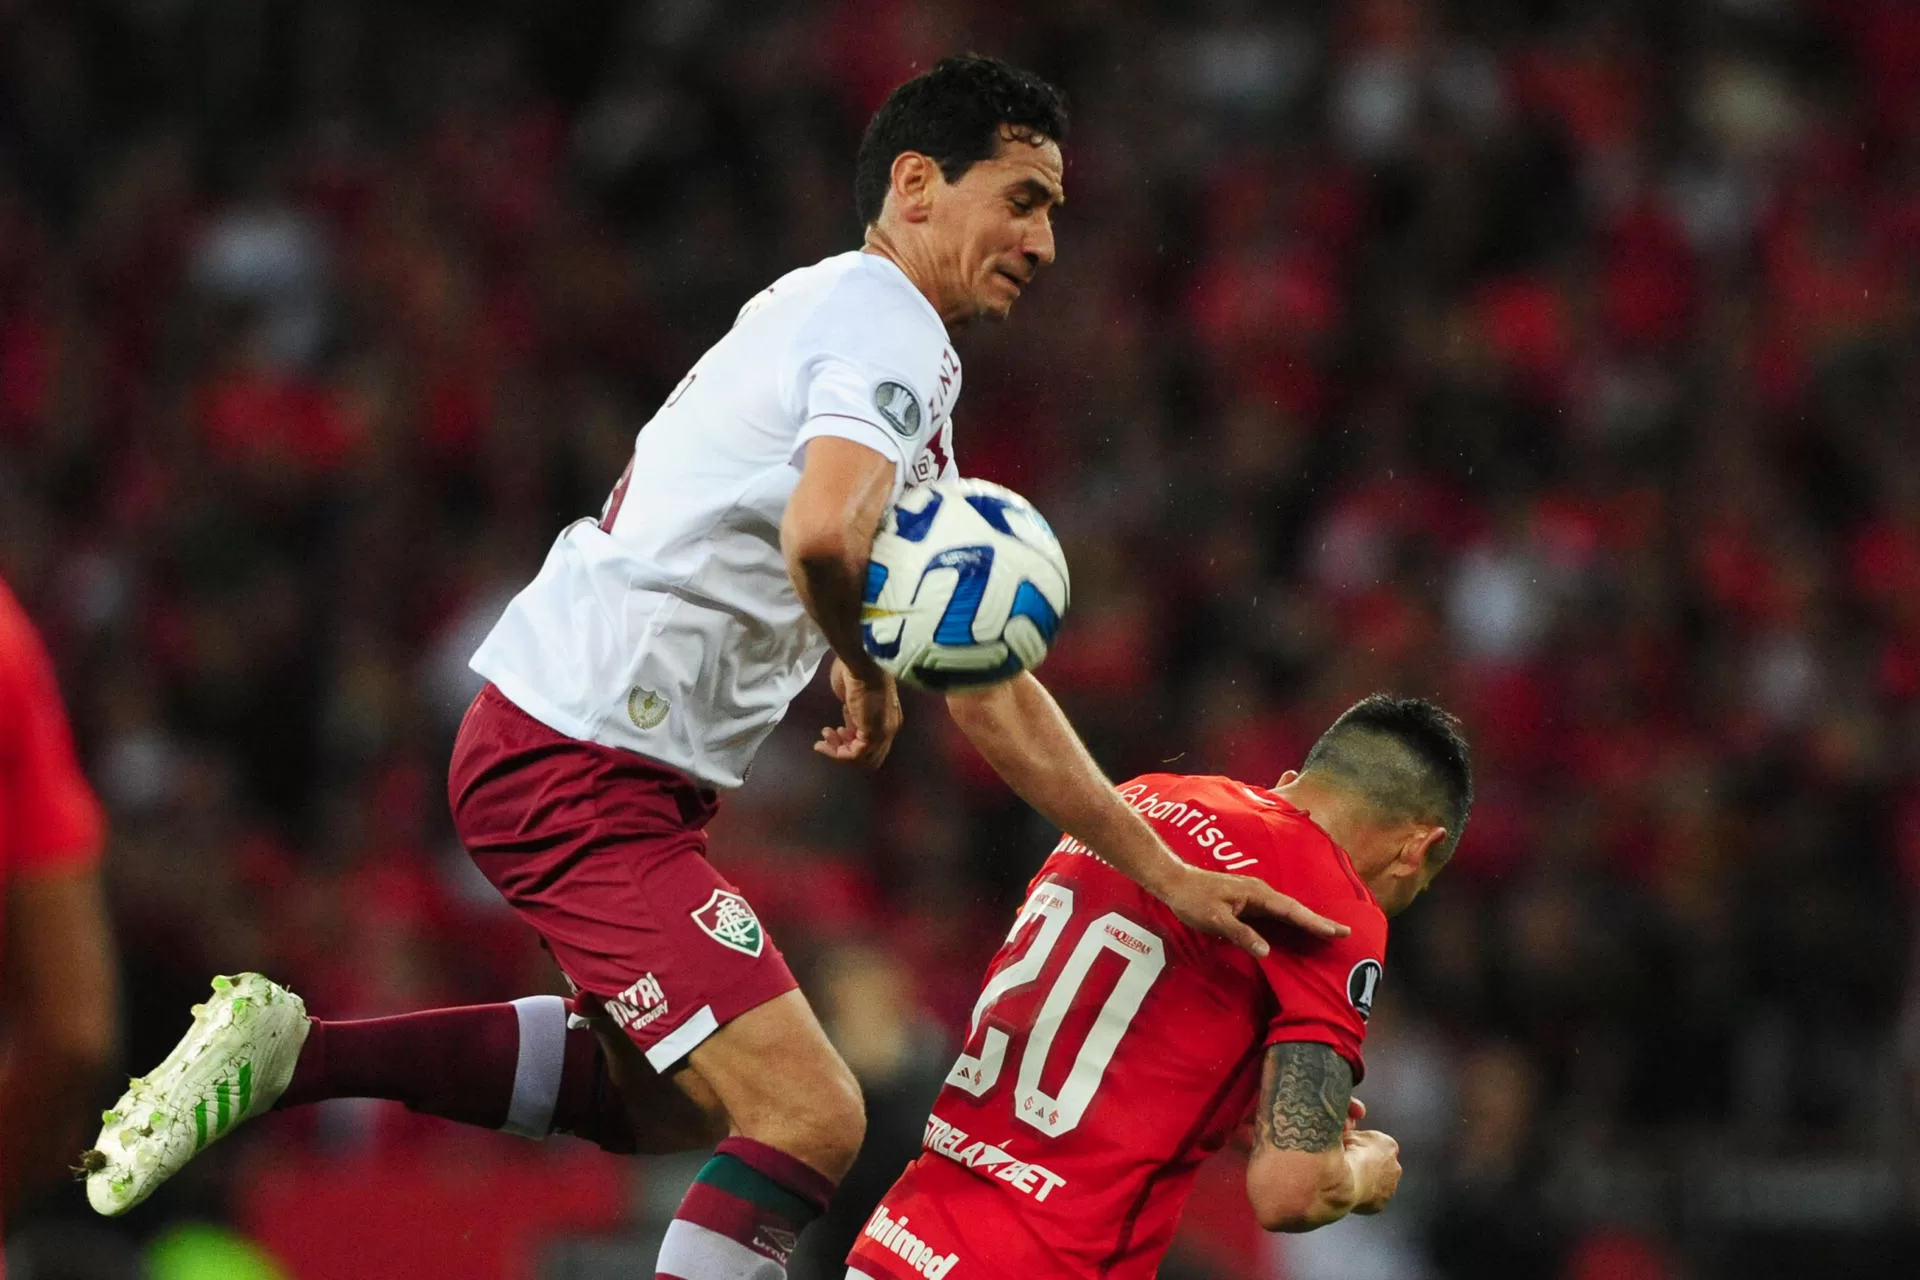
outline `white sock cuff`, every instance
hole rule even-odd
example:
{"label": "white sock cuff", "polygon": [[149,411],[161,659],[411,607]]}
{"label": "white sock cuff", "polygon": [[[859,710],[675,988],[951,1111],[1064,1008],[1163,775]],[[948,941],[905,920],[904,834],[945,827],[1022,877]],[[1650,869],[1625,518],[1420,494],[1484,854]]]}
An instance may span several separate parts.
{"label": "white sock cuff", "polygon": [[785,1280],[788,1274],[784,1265],[732,1238],[685,1219],[677,1217],[669,1223],[659,1251],[656,1269],[662,1274],[709,1280]]}
{"label": "white sock cuff", "polygon": [[568,1024],[566,1000],[552,994],[517,999],[512,1002],[519,1022],[519,1042],[512,1097],[502,1131],[537,1140],[549,1134],[561,1084]]}

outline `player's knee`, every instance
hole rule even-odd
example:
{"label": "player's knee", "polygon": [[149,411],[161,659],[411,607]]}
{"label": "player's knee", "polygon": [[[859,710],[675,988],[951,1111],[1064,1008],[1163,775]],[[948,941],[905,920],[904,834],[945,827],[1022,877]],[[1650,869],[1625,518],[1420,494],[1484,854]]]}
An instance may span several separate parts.
{"label": "player's knee", "polygon": [[864,1140],[866,1125],[864,1102],[857,1082],[845,1067],[841,1065],[838,1077],[822,1089],[813,1110],[810,1139],[816,1166],[836,1180],[843,1178],[854,1162]]}
{"label": "player's knee", "polygon": [[797,989],[756,1008],[730,1022],[692,1052],[689,1062],[714,1089],[730,1116],[735,1133],[772,1146],[838,1180],[850,1167],[864,1137],[865,1115],[857,1080],[833,1047]]}
{"label": "player's knee", "polygon": [[864,1141],[866,1129],[866,1116],[863,1097],[858,1082],[845,1064],[836,1060],[837,1071],[831,1084],[824,1090],[819,1125],[824,1157],[831,1157],[836,1166],[826,1171],[837,1179],[844,1176],[853,1163]]}
{"label": "player's knee", "polygon": [[861,1090],[851,1072],[836,1058],[813,1069],[789,1076],[783,1105],[756,1116],[734,1116],[739,1131],[802,1160],[837,1181],[844,1177],[857,1155],[865,1136],[866,1120]]}

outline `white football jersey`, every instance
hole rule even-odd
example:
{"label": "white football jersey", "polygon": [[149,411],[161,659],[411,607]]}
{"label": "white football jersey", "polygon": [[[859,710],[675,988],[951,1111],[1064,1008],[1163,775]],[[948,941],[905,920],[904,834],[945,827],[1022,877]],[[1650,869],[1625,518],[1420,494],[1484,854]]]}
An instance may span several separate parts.
{"label": "white football jersey", "polygon": [[950,416],[961,387],[961,367],[938,313],[894,263],[856,250],[790,273],[748,302],[727,335],[706,352],[639,433],[631,462],[599,519],[582,519],[562,530],[536,578],[512,600],[471,661],[472,668],[533,717],[564,735],[636,751],[720,789],[739,786],[760,744],[815,672],[829,645],[803,609],[787,575],[779,537],[783,511],[798,479],[808,441],[825,435],[853,440],[895,462],[894,499],[908,486],[954,475]]}

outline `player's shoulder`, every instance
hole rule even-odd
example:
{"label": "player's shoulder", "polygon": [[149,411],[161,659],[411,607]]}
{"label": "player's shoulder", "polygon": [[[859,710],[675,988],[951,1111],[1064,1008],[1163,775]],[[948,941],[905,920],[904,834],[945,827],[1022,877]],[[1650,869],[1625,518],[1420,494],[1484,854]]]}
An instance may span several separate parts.
{"label": "player's shoulder", "polygon": [[894,366],[900,372],[918,374],[924,364],[930,372],[951,356],[947,331],[932,307],[894,263],[878,255],[855,251],[823,260],[788,277],[791,289],[803,293],[807,313],[800,329],[803,344],[852,358],[863,358]]}
{"label": "player's shoulder", "polygon": [[1154,804],[1166,799],[1191,802],[1197,800],[1212,803],[1219,809],[1252,808],[1271,799],[1225,776],[1167,773],[1145,773],[1119,783],[1116,789],[1124,797],[1134,801],[1137,808],[1151,796]]}
{"label": "player's shoulder", "polygon": [[26,627],[26,615],[25,610],[4,579],[0,579],[0,629],[9,634]]}
{"label": "player's shoulder", "polygon": [[1355,912],[1384,931],[1385,916],[1371,891],[1361,879],[1348,854],[1308,813],[1280,796],[1271,796],[1272,804],[1260,810],[1261,821],[1272,836],[1272,844],[1286,864],[1288,891],[1319,909],[1338,909],[1342,919],[1360,933],[1360,920],[1353,917]]}
{"label": "player's shoulder", "polygon": [[[1275,819],[1283,831],[1289,819],[1304,818],[1297,809],[1273,792],[1228,776],[1151,773],[1138,776],[1118,785],[1118,793],[1151,821],[1202,810],[1221,818],[1249,820],[1264,825]],[[1305,825],[1324,838],[1324,833],[1308,821]],[[1310,838],[1305,829],[1298,834]]]}
{"label": "player's shoulder", "polygon": [[1345,851],[1307,813],[1265,787],[1222,775],[1146,774],[1121,784],[1118,793],[1166,835],[1175,850],[1208,867],[1258,876],[1281,890],[1320,910],[1337,909],[1343,920],[1356,912],[1381,916],[1377,903],[1355,871]]}
{"label": "player's shoulder", "polygon": [[0,579],[0,676],[15,673],[23,669],[36,667],[42,660],[42,646],[23,606],[4,581]]}
{"label": "player's shoulder", "polygon": [[[51,658],[24,608],[4,581],[0,581],[0,730],[15,729],[22,721],[58,708],[58,696]],[[10,738],[10,734],[0,731],[0,739]]]}

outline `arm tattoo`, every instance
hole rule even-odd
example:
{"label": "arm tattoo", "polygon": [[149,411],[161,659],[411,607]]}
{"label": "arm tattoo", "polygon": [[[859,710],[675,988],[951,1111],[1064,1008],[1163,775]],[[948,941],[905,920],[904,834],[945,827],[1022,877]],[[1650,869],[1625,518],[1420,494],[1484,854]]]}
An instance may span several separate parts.
{"label": "arm tattoo", "polygon": [[1318,1043],[1288,1042],[1269,1048],[1265,1087],[1255,1118],[1258,1142],[1282,1150],[1322,1152],[1340,1143],[1353,1084],[1351,1065],[1331,1048]]}

